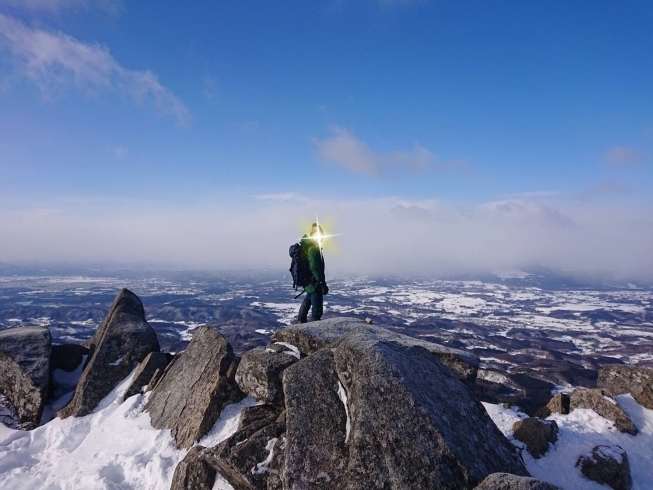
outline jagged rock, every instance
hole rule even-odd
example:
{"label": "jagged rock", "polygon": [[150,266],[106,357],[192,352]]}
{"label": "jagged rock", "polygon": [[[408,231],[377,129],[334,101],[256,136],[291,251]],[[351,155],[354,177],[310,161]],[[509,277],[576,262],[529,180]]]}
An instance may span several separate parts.
{"label": "jagged rock", "polygon": [[263,427],[272,423],[280,416],[283,411],[282,407],[271,405],[253,405],[255,406],[245,407],[242,411],[240,417],[238,430],[241,430],[247,427],[256,425],[258,430]]}
{"label": "jagged rock", "polygon": [[598,414],[603,417],[614,422],[616,428],[622,432],[626,432],[633,435],[637,434],[638,430],[630,418],[610,395],[605,391],[598,389],[578,389],[569,394],[564,393],[560,393],[553,397],[546,406],[537,411],[536,415],[545,418],[554,413],[568,414],[572,411],[577,408],[594,410]]}
{"label": "jagged rock", "polygon": [[153,390],[156,386],[162,377],[165,370],[163,371],[160,369],[156,369],[153,374],[145,389],[145,393]]}
{"label": "jagged rock", "polygon": [[268,347],[257,347],[244,354],[238,367],[235,379],[242,391],[259,401],[277,405],[284,405],[282,378],[283,371],[298,360],[293,355],[282,352],[277,352],[273,349]]}
{"label": "jagged rock", "polygon": [[284,391],[286,398],[286,457],[283,475],[283,488],[296,489],[317,487],[322,488],[345,488],[348,451],[345,441],[347,437],[347,416],[345,408],[338,394],[339,383],[332,351],[328,349],[324,349],[304,359],[285,370],[283,376]]}
{"label": "jagged rock", "polygon": [[48,394],[50,380],[51,336],[49,329],[45,327],[19,327],[0,331],[0,391],[12,404],[21,427],[32,429],[38,426],[43,411],[43,407]]}
{"label": "jagged rock", "polygon": [[278,474],[282,467],[274,467],[273,462],[279,466],[280,460],[274,458],[275,453],[283,452],[285,441],[282,435],[285,430],[285,417],[259,419],[240,429],[231,437],[205,452],[205,458],[235,490],[264,490],[268,488],[267,480],[271,470]]}
{"label": "jagged rock", "polygon": [[150,352],[141,363],[135,373],[132,382],[124,395],[125,399],[137,394],[140,394],[143,386],[149,385],[156,371],[163,372],[167,365],[167,359],[166,355],[160,352]]}
{"label": "jagged rock", "polygon": [[631,490],[632,482],[628,457],[625,451],[619,446],[613,445],[611,446],[605,445],[593,447],[591,454],[581,456],[577,461],[576,466],[580,466],[582,474],[587,478],[602,484],[608,485],[615,490]]}
{"label": "jagged rock", "polygon": [[620,365],[605,365],[600,367],[598,375],[597,388],[605,390],[614,395],[630,393],[638,403],[648,409],[653,409],[653,369],[639,367]]}
{"label": "jagged rock", "polygon": [[57,413],[59,417],[64,418],[71,416],[83,416],[92,412],[101,400],[111,392],[115,386],[132,372],[150,352],[158,352],[160,348],[156,333],[146,320],[142,303],[137,295],[126,289],[122,289],[115,299],[109,311],[89,343],[89,358],[69,404]]}
{"label": "jagged rock", "polygon": [[408,346],[420,346],[425,348],[470,388],[474,385],[479,365],[479,358],[468,352],[413,338],[405,335],[399,334],[384,328],[368,324],[364,321],[352,318],[340,317],[302,324],[292,325],[278,331],[272,336],[272,340],[286,342],[296,346],[305,356],[332,344],[346,335],[354,332],[367,333]]}
{"label": "jagged rock", "polygon": [[225,405],[239,401],[244,395],[237,386],[234,379],[238,361],[229,343],[214,329],[205,326],[198,329],[184,352],[173,360],[172,364],[152,392],[145,409],[150,413],[152,426],[158,429],[170,429],[178,447],[187,448],[191,446],[209,431],[217,420],[222,409]]}
{"label": "jagged rock", "polygon": [[78,344],[63,344],[52,346],[52,351],[50,365],[50,371],[52,372],[56,369],[60,369],[67,372],[74,372],[83,360],[85,355],[88,355],[89,351],[88,348]]}
{"label": "jagged rock", "polygon": [[580,389],[570,393],[570,412],[578,408],[589,409],[593,410],[598,414],[603,417],[614,422],[616,428],[621,431],[634,435],[638,434],[638,430],[630,418],[617,403],[617,402],[604,391],[597,389]]}
{"label": "jagged rock", "polygon": [[547,452],[549,448],[548,444],[557,442],[558,427],[556,421],[548,421],[533,417],[518,421],[513,425],[514,437],[525,444],[529,453],[535,458],[539,458]]}
{"label": "jagged rock", "polygon": [[495,473],[490,475],[480,484],[473,490],[561,490],[560,488],[547,482],[528,477],[518,476],[505,473]]}
{"label": "jagged rock", "polygon": [[203,454],[206,448],[199,446],[194,446],[188,453],[175,469],[171,485],[170,490],[210,490],[214,487],[216,476],[216,470],[206,460]]}
{"label": "jagged rock", "polygon": [[284,488],[295,489],[314,487],[346,489],[389,488],[395,489],[416,488],[471,489],[493,472],[507,472],[524,476],[529,475],[515,449],[493,423],[482,406],[459,379],[424,347],[368,332],[353,332],[342,338],[330,348],[324,349],[296,363],[283,373],[287,424],[284,475]]}

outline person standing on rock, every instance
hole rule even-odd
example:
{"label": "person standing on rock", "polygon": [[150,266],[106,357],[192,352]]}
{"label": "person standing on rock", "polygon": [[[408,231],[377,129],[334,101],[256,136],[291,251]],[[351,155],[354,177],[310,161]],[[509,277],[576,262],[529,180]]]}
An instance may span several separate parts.
{"label": "person standing on rock", "polygon": [[310,229],[310,237],[304,235],[300,242],[305,252],[306,259],[313,278],[311,283],[303,288],[306,293],[306,297],[299,308],[298,323],[306,323],[309,310],[312,308],[311,315],[311,319],[314,321],[320,320],[323,313],[323,296],[327,294],[329,290],[325,278],[325,267],[321,244],[324,234],[323,230],[317,223],[313,223]]}

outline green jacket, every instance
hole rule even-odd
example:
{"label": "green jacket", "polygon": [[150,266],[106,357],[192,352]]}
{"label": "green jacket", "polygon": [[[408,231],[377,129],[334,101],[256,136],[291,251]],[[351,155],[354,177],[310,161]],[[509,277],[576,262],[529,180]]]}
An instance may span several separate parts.
{"label": "green jacket", "polygon": [[302,247],[306,247],[306,256],[310,270],[313,276],[313,282],[304,288],[307,293],[311,293],[315,291],[317,282],[325,282],[324,264],[324,260],[319,248],[313,239],[304,234],[301,240]]}

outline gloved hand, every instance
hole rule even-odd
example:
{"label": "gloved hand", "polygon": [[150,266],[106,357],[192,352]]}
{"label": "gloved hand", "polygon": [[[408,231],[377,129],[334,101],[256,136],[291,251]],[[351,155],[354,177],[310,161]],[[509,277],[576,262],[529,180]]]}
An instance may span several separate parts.
{"label": "gloved hand", "polygon": [[322,282],[321,285],[321,287],[323,295],[327,295],[329,291],[329,289],[326,283],[327,282]]}

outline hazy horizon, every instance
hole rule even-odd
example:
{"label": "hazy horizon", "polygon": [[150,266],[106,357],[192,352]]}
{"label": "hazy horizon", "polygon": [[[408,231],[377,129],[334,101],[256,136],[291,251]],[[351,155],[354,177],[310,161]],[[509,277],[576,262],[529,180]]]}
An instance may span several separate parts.
{"label": "hazy horizon", "polygon": [[653,281],[653,33],[653,4],[637,3],[628,8],[608,3],[499,4],[393,0],[289,2],[286,8],[245,2],[186,5],[158,2],[153,23],[151,6],[127,0],[0,1],[0,263],[132,264],[211,269],[287,269],[287,247],[305,233],[317,214],[330,233],[343,234],[327,242],[325,253],[329,273],[340,275],[424,275],[541,266],[626,280]]}

